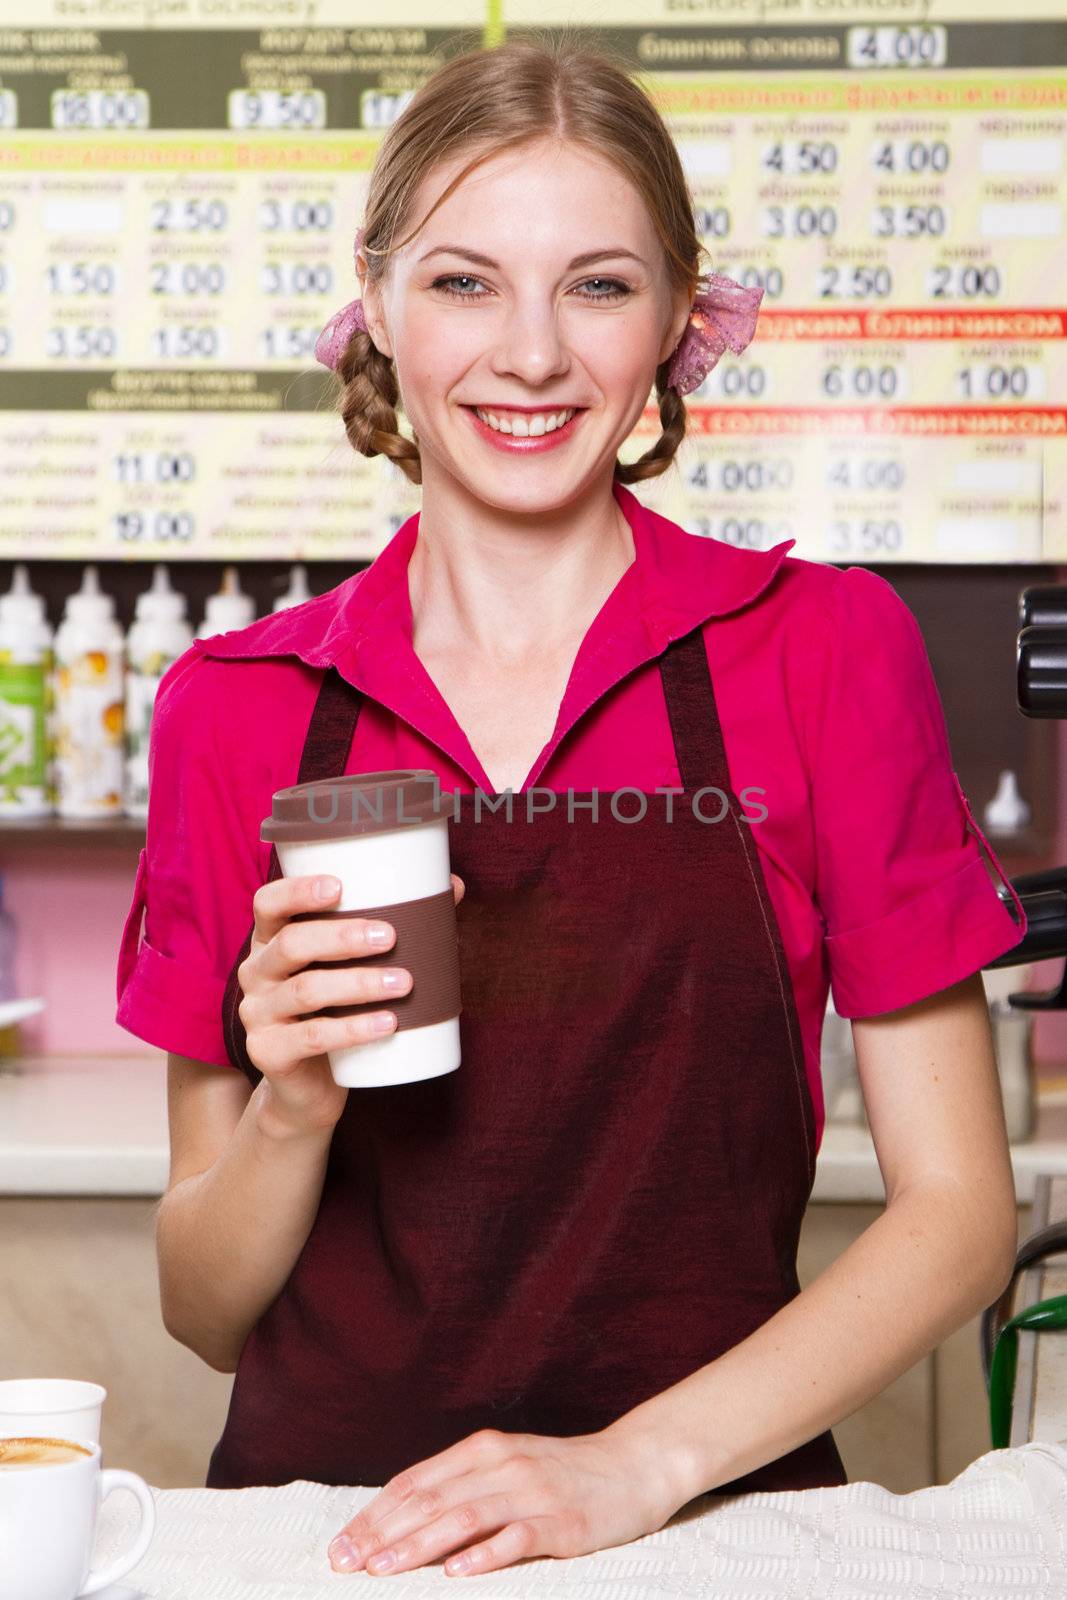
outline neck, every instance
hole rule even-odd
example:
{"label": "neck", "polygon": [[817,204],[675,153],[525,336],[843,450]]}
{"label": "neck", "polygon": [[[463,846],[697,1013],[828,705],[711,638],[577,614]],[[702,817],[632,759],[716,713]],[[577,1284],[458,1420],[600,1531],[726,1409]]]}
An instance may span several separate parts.
{"label": "neck", "polygon": [[438,485],[432,475],[424,484],[417,539],[407,568],[415,647],[420,653],[457,649],[506,668],[579,641],[636,554],[630,527],[611,490],[611,480],[600,481],[578,500],[549,512],[526,516],[490,506],[465,494],[454,481]]}

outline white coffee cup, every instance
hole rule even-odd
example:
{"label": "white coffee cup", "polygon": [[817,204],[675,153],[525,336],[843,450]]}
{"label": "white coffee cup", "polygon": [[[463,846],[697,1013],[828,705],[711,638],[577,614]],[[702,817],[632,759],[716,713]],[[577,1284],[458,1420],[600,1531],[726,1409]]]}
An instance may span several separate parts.
{"label": "white coffee cup", "polygon": [[[72,1600],[98,1592],[127,1574],[143,1558],[155,1531],[156,1511],[152,1490],[142,1478],[132,1472],[101,1468],[101,1451],[97,1441],[44,1436],[81,1449],[76,1459],[0,1469],[0,1600]],[[137,1497],[141,1513],[139,1529],[131,1546],[112,1562],[91,1571],[91,1561],[98,1511],[104,1499],[116,1489],[126,1489]]]}
{"label": "white coffee cup", "polygon": [[301,919],[365,913],[393,924],[398,938],[384,954],[363,958],[360,964],[395,965],[412,971],[412,989],[400,997],[385,996],[361,1009],[394,1010],[399,1024],[390,1034],[328,1052],[332,1076],[339,1085],[350,1087],[396,1085],[444,1075],[461,1065],[458,937],[450,865],[447,801],[432,770],[399,769],[312,781],[275,792],[270,815],[262,824],[260,837],[274,844],[284,876],[330,874],[341,880],[341,896],[327,912],[301,914]]}
{"label": "white coffee cup", "polygon": [[99,1442],[102,1406],[107,1394],[106,1387],[94,1382],[61,1378],[29,1378],[0,1380],[0,1435],[45,1435]]}

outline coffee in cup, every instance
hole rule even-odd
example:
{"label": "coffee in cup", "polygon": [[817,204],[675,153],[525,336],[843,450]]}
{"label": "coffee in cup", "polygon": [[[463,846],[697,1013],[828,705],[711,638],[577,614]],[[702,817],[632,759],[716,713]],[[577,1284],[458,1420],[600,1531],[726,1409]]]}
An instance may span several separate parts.
{"label": "coffee in cup", "polygon": [[[24,1435],[0,1438],[0,1600],[75,1600],[111,1586],[140,1562],[152,1540],[156,1517],[154,1495],[144,1480],[132,1472],[102,1468],[100,1445],[95,1441],[70,1439],[60,1436]],[[91,1564],[98,1511],[106,1496],[120,1488],[133,1493],[140,1505],[140,1524],[132,1543],[122,1555],[93,1571]]]}
{"label": "coffee in cup", "polygon": [[86,1446],[58,1438],[30,1436],[0,1438],[0,1472],[25,1470],[66,1461],[72,1461],[91,1456],[91,1450]]}
{"label": "coffee in cup", "polygon": [[393,925],[397,937],[389,950],[343,963],[309,963],[313,967],[344,965],[401,966],[412,973],[412,986],[406,995],[323,1009],[323,1015],[338,1016],[390,1009],[398,1023],[390,1035],[327,1052],[334,1081],[348,1087],[395,1085],[443,1075],[460,1066],[460,1004],[458,931],[450,868],[447,808],[435,772],[418,769],[397,769],[312,781],[276,791],[260,837],[275,845],[284,876],[331,874],[339,879],[343,888],[334,910],[301,913],[294,920],[353,918],[381,919]]}

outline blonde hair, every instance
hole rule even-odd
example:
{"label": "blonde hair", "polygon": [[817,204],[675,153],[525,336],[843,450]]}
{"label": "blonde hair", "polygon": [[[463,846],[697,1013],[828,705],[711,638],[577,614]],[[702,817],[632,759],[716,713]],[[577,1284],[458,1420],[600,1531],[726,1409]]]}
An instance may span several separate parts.
{"label": "blonde hair", "polygon": [[[499,152],[551,134],[583,146],[612,162],[641,193],[663,248],[670,286],[691,300],[698,286],[701,246],[683,166],[668,129],[648,95],[610,54],[572,42],[565,35],[544,40],[518,39],[490,48],[474,48],[450,58],[424,83],[382,140],[371,178],[364,219],[363,249],[372,281],[384,278],[390,252],[408,242],[413,198],[428,170],[473,145],[478,152],[434,202],[430,214],[480,162]],[[377,349],[368,333],[356,330],[341,355],[337,369],[342,385],[339,408],[351,446],[366,456],[386,455],[415,483],[422,483],[418,443],[399,433],[397,414],[399,390],[394,362]],[[614,478],[626,484],[661,474],[669,465],[685,434],[686,410],[682,397],[666,386],[666,361],[654,373],[662,433],[652,446],[631,464],[616,460]]]}

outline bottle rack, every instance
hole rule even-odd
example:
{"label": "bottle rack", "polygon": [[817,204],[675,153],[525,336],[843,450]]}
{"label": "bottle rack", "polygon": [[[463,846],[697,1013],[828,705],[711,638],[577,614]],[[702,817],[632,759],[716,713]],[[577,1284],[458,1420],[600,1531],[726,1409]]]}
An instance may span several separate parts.
{"label": "bottle rack", "polygon": [[[0,817],[0,849],[20,851],[42,843],[66,848],[107,847],[139,849],[145,838],[145,820],[127,816],[75,819],[53,815],[37,818]],[[225,567],[237,565],[242,589],[255,599],[257,619],[271,612],[273,601],[288,588],[292,561],[166,561],[172,585],[186,594],[190,624],[194,629],[199,625],[207,597],[219,589]],[[31,588],[44,597],[49,621],[58,628],[67,597],[78,589],[86,563],[76,558],[26,559]],[[152,560],[96,561],[101,588],[115,598],[116,616],[125,633],[132,623],[136,598],[151,585],[153,568],[159,556]],[[369,563],[365,561],[304,562],[312,595],[324,593]],[[15,559],[0,559],[0,590],[10,589]]]}

